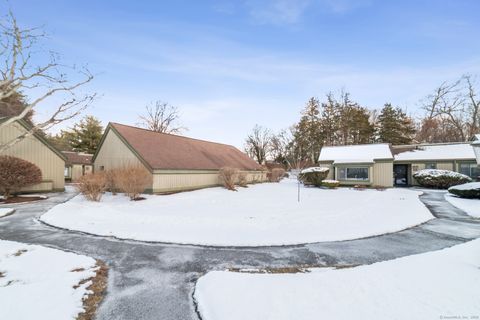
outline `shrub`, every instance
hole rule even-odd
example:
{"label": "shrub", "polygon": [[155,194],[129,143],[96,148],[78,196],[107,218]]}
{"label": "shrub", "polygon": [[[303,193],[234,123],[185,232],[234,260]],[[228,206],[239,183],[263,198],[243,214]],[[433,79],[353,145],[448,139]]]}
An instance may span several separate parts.
{"label": "shrub", "polygon": [[278,182],[283,178],[285,174],[285,170],[282,168],[273,168],[268,174],[269,181],[272,182]]}
{"label": "shrub", "polygon": [[116,195],[118,190],[119,190],[118,181],[119,169],[111,169],[106,171],[105,170],[106,184],[106,191],[110,191],[113,195]]}
{"label": "shrub", "polygon": [[16,194],[21,188],[30,186],[42,182],[42,171],[34,164],[22,159],[10,156],[0,156],[0,191],[7,200],[12,194]]}
{"label": "shrub", "polygon": [[78,181],[77,187],[78,191],[84,195],[87,200],[99,202],[101,198],[106,189],[107,185],[107,180],[105,172],[99,172],[82,176]]}
{"label": "shrub", "polygon": [[238,185],[241,187],[247,187],[248,182],[247,178],[247,174],[244,172],[240,172],[238,175]]}
{"label": "shrub", "polygon": [[421,170],[414,173],[413,176],[420,185],[427,188],[446,189],[453,186],[473,181],[470,177],[459,173],[447,170],[429,169],[424,169],[426,170]]}
{"label": "shrub", "polygon": [[330,189],[334,189],[338,187],[340,184],[340,182],[336,180],[323,180],[322,182],[322,186],[326,187]]}
{"label": "shrub", "polygon": [[229,190],[236,191],[235,184],[236,179],[237,181],[238,172],[239,170],[234,168],[228,167],[224,167],[220,169],[219,173],[219,177],[222,184],[225,188]]}
{"label": "shrub", "polygon": [[116,170],[118,170],[115,176],[116,184],[118,185],[118,189],[123,192],[133,200],[138,200],[141,193],[152,184],[152,174],[142,166],[138,165],[130,165]]}
{"label": "shrub", "polygon": [[329,168],[327,167],[313,167],[302,170],[299,174],[298,179],[305,185],[313,185],[319,187],[322,185],[322,181],[327,177],[329,172]]}
{"label": "shrub", "polygon": [[453,194],[461,198],[480,199],[480,182],[471,182],[473,183],[469,183],[453,186],[448,189],[448,192]]}

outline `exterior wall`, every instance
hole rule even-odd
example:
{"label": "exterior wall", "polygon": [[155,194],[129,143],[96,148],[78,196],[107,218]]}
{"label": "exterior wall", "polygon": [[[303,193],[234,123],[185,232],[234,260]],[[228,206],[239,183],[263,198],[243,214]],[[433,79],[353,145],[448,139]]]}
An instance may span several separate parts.
{"label": "exterior wall", "polygon": [[333,162],[319,162],[319,167],[327,167],[329,168],[329,172],[326,179],[329,180],[333,180],[334,178],[335,169],[333,165]]}
{"label": "exterior wall", "polygon": [[117,168],[127,165],[144,165],[137,157],[117,135],[110,129],[101,147],[96,156],[94,163],[94,170],[99,171],[103,169],[106,170]]}
{"label": "exterior wall", "polygon": [[383,162],[375,162],[373,166],[373,185],[378,186],[389,187],[393,187],[393,161],[387,161]]}
{"label": "exterior wall", "polygon": [[[204,171],[200,170],[196,171],[188,170],[155,170],[153,177],[153,193],[157,193],[181,191],[191,190],[209,187],[217,186],[221,184],[218,171],[210,171],[212,170]],[[247,175],[247,180],[249,183],[258,182],[263,182],[267,180],[266,172],[244,171]]]}
{"label": "exterior wall", "polygon": [[[35,191],[36,192],[43,192],[55,190],[57,191],[64,190],[64,175],[65,161],[57,154],[44,144],[44,143],[34,136],[29,136],[2,153],[2,155],[8,155],[20,158],[33,163],[41,169],[42,173],[42,179],[44,183],[26,188],[21,190],[23,192]],[[19,123],[14,123],[10,125],[0,128],[0,142],[5,143],[17,137],[25,132],[25,129]]]}
{"label": "exterior wall", "polygon": [[85,165],[77,164],[73,164],[71,167],[71,173],[70,177],[72,181],[76,181],[85,174],[91,174],[93,171],[93,166],[91,165]]}

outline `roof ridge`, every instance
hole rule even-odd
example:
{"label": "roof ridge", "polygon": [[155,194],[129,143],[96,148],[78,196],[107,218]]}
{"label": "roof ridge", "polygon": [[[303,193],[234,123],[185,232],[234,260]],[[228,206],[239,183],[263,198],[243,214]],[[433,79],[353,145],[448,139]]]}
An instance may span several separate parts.
{"label": "roof ridge", "polygon": [[146,131],[151,133],[164,135],[176,137],[185,139],[198,141],[203,142],[231,147],[236,148],[232,145],[218,142],[210,141],[202,139],[195,138],[174,134],[168,133],[158,132],[144,128],[138,127],[135,126],[122,124],[114,122],[110,122],[110,124],[114,125],[118,125],[135,129]]}
{"label": "roof ridge", "polygon": [[362,146],[366,146],[383,145],[390,146],[390,144],[388,143],[367,143],[365,144],[355,144],[345,145],[327,146],[323,146],[322,149],[325,148],[345,147],[351,147]]}

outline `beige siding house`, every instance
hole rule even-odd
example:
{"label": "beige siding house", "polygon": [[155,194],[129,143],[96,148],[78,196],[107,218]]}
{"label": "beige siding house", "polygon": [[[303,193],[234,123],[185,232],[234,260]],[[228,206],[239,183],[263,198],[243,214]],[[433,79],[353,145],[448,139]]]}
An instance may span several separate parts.
{"label": "beige siding house", "polygon": [[388,144],[370,144],[366,145],[338,146],[327,146],[322,148],[319,159],[320,166],[328,166],[330,169],[328,179],[336,179],[343,185],[369,185],[389,187],[393,186],[392,172],[393,170],[393,157]]}
{"label": "beige siding house", "polygon": [[330,168],[328,179],[338,179],[342,185],[360,185],[381,186],[385,187],[417,185],[413,175],[416,171],[424,169],[439,169],[455,171],[469,176],[476,181],[480,175],[480,157],[476,157],[476,151],[480,156],[480,136],[471,143],[420,144],[392,146],[388,144],[378,144],[326,147],[322,148],[319,159],[319,164]]}
{"label": "beige siding house", "polygon": [[[5,151],[0,154],[17,157],[33,163],[39,167],[42,173],[42,183],[20,190],[23,192],[38,192],[63,191],[65,183],[64,177],[65,159],[62,153],[50,144],[40,134],[35,134],[25,138]],[[28,124],[21,119],[8,125],[0,127],[0,143],[6,143],[16,138],[25,133],[28,129]]]}
{"label": "beige siding house", "polygon": [[113,123],[109,123],[102,138],[101,142],[93,159],[95,171],[114,169],[127,165],[142,165],[152,174],[153,182],[149,192],[160,193],[190,190],[220,185],[218,170],[223,167],[236,168],[246,173],[248,181],[266,181],[266,173],[258,164],[233,146],[169,134],[159,133],[140,128]]}
{"label": "beige siding house", "polygon": [[81,177],[87,174],[93,173],[93,165],[92,161],[93,155],[79,152],[62,151],[67,160],[65,166],[64,176],[66,181],[76,182]]}

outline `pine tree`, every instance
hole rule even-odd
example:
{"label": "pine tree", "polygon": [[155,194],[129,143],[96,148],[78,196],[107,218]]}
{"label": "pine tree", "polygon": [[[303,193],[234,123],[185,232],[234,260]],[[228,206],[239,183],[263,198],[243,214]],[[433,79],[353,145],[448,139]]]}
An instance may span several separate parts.
{"label": "pine tree", "polygon": [[416,131],[414,122],[400,107],[393,107],[390,103],[386,103],[381,111],[377,121],[377,138],[379,142],[382,142],[394,144],[407,144],[412,143],[413,137]]}
{"label": "pine tree", "polygon": [[323,135],[325,138],[324,144],[328,146],[335,145],[337,143],[339,126],[340,115],[339,110],[339,105],[331,92],[327,96],[327,102],[322,104],[321,118],[320,122]]}
{"label": "pine tree", "polygon": [[319,104],[318,99],[311,97],[302,113],[302,116],[299,122],[296,126],[294,136],[296,152],[301,159],[315,163],[318,161],[320,150],[323,145],[324,137],[321,127]]}
{"label": "pine tree", "polygon": [[99,120],[92,116],[87,116],[74,126],[73,131],[74,135],[71,144],[75,151],[84,152],[94,154],[99,144],[102,137],[103,132],[103,128]]}
{"label": "pine tree", "polygon": [[93,154],[96,150],[103,134],[103,128],[99,120],[92,116],[86,116],[70,130],[63,130],[58,134],[50,139],[59,149],[66,151],[71,151],[83,152]]}

